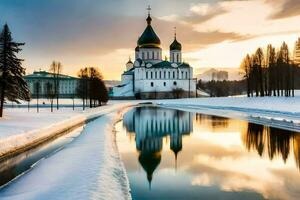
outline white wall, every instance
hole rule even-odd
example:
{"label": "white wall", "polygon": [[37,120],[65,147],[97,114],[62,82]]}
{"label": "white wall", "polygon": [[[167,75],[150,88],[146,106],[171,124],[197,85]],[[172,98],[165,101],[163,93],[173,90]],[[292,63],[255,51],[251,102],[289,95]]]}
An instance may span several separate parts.
{"label": "white wall", "polygon": [[148,68],[135,68],[135,92],[166,92],[171,91],[174,89],[182,89],[185,91],[195,91],[195,81],[192,80],[193,72],[192,68],[170,68],[162,69],[164,68],[155,69],[151,68],[147,69]]}
{"label": "white wall", "polygon": [[151,60],[156,61],[154,60],[161,61],[162,59],[162,50],[158,48],[140,48],[138,55],[139,58],[143,60],[147,60],[145,61]]}

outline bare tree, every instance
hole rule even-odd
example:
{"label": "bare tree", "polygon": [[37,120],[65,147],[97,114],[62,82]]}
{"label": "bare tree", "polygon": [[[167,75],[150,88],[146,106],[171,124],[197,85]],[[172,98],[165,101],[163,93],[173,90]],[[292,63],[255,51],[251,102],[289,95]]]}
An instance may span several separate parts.
{"label": "bare tree", "polygon": [[62,72],[62,70],[63,68],[61,63],[56,61],[53,61],[51,65],[50,66],[50,70],[48,70],[52,73],[54,82],[54,87],[56,99],[57,111],[59,108],[59,104],[60,88],[60,81],[61,77],[60,76]]}

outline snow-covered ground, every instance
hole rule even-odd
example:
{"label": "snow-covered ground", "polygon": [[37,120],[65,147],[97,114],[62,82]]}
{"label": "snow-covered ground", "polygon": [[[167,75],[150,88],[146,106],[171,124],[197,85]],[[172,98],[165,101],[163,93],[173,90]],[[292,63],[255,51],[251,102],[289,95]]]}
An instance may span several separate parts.
{"label": "snow-covered ground", "polygon": [[18,200],[41,199],[130,199],[129,186],[125,170],[119,156],[114,137],[113,128],[114,121],[119,118],[117,112],[113,112],[97,119],[87,124],[80,136],[76,138],[73,142],[58,152],[36,164],[32,170],[15,180],[10,184],[0,190],[0,199]]}
{"label": "snow-covered ground", "polygon": [[256,97],[252,98],[244,97],[231,97],[211,98],[185,99],[163,100],[156,101],[157,104],[166,107],[181,109],[190,111],[195,112],[199,112],[227,117],[232,117],[245,119],[253,122],[267,124],[275,127],[282,128],[300,131],[300,94],[295,97]]}
{"label": "snow-covered ground", "polygon": [[49,108],[44,108],[40,109],[40,113],[36,113],[36,109],[30,109],[30,112],[28,112],[27,108],[6,108],[4,112],[5,117],[0,120],[0,156],[7,154],[8,152],[12,152],[25,146],[32,144],[56,134],[64,130],[77,124],[83,123],[87,120],[102,115],[107,114],[133,104],[129,102],[112,102],[105,106],[104,106],[83,111],[79,108],[75,108],[75,112],[70,108],[60,108],[59,110],[52,113],[50,112]]}

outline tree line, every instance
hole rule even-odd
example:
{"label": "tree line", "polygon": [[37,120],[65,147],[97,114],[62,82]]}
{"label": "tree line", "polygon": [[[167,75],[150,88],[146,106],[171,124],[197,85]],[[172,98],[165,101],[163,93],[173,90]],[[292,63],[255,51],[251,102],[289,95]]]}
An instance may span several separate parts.
{"label": "tree line", "polygon": [[244,93],[246,89],[246,84],[245,80],[241,80],[237,81],[238,80],[231,81],[227,80],[219,81],[213,80],[205,82],[200,79],[201,80],[198,80],[196,87],[203,90],[211,96],[209,97],[223,97],[236,95],[240,95]]}
{"label": "tree line", "polygon": [[[0,34],[0,117],[4,116],[3,115],[4,102],[9,101],[18,103],[23,100],[28,102],[28,110],[30,106],[29,103],[32,97],[28,85],[24,79],[25,72],[25,68],[22,67],[22,61],[24,60],[18,58],[17,55],[22,49],[21,48],[25,43],[14,42],[7,24],[5,24]],[[103,78],[100,72],[97,68],[90,67],[81,69],[78,76],[80,77],[78,86],[74,95],[83,99],[83,110],[87,104],[91,107],[99,106],[106,103],[108,100],[108,92],[104,83]],[[53,103],[56,98],[56,108],[59,109],[60,89],[60,84],[62,69],[62,63],[53,60],[49,70],[53,77],[52,80],[46,83],[45,90],[46,97],[50,100],[51,108],[51,112],[53,112]],[[39,111],[39,100],[41,92],[41,85],[39,81],[36,81],[33,86],[33,92],[37,101],[37,111]],[[73,110],[74,108],[74,97],[73,99]],[[86,102],[88,98],[90,102]]]}
{"label": "tree line", "polygon": [[271,44],[268,45],[265,53],[262,48],[258,48],[255,53],[251,55],[247,54],[243,60],[240,67],[242,68],[245,74],[247,93],[247,97],[254,96],[285,96],[287,97],[295,95],[295,75],[298,71],[298,67],[293,61],[290,57],[290,54],[288,46],[284,41],[279,49],[275,49]]}

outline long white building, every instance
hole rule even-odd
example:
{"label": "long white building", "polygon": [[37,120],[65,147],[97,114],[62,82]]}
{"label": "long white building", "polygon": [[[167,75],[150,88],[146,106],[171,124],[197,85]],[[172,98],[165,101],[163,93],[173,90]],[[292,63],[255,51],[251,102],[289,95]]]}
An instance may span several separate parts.
{"label": "long white building", "polygon": [[146,28],[138,40],[135,50],[135,60],[133,63],[130,59],[126,66],[126,70],[122,75],[121,80],[121,84],[112,89],[111,96],[115,98],[141,98],[145,99],[150,98],[169,98],[195,96],[196,80],[193,79],[193,68],[188,64],[183,62],[182,53],[182,45],[178,42],[175,34],[174,40],[170,47],[170,61],[164,60],[162,58],[162,54],[161,41],[155,32],[152,27],[152,19],[149,12],[146,20],[147,24]]}
{"label": "long white building", "polygon": [[[36,84],[39,83],[39,97],[41,98],[45,98],[47,97],[46,93],[47,89],[47,84],[51,84],[51,85],[54,90],[54,75],[51,73],[44,71],[36,71],[29,75],[24,76],[24,78],[28,85],[31,93],[32,98],[36,98],[37,94],[36,95],[37,91]],[[60,76],[59,74],[59,94],[60,98],[72,98],[76,97],[76,90],[77,86],[79,83],[79,78],[61,74]]]}

